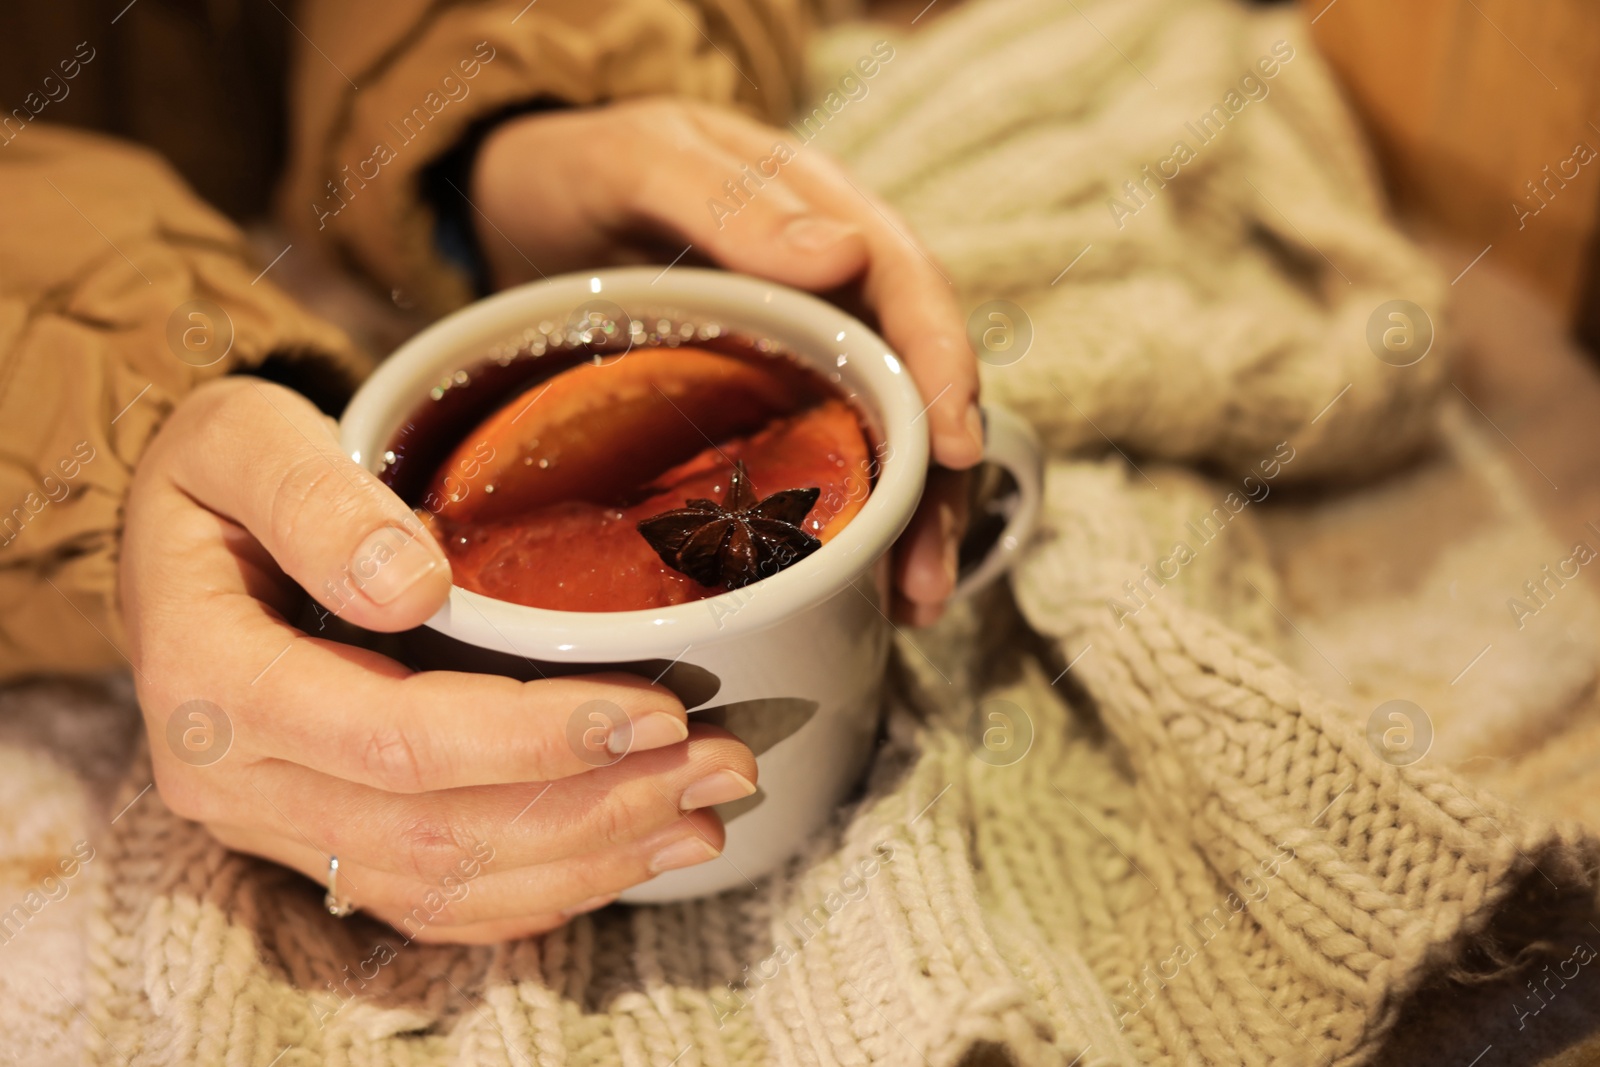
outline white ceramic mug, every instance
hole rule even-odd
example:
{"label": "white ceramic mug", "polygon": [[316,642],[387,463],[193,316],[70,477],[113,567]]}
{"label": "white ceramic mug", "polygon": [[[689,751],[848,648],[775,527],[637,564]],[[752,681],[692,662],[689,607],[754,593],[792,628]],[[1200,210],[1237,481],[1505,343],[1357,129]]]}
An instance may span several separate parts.
{"label": "white ceramic mug", "polygon": [[[772,339],[836,384],[854,402],[879,446],[877,480],[860,512],[820,550],[756,584],[707,599],[656,609],[595,613],[535,609],[454,588],[447,605],[406,641],[407,656],[417,668],[491,671],[523,678],[621,669],[659,678],[698,716],[720,722],[747,742],[758,756],[759,790],[753,797],[717,808],[728,828],[722,858],[661,875],[623,894],[627,903],[686,899],[740,886],[775,869],[825,823],[858,781],[872,752],[890,643],[888,551],[911,519],[923,490],[930,455],[924,402],[903,363],[880,337],[858,320],[813,296],[759,279],[711,270],[630,268],[555,277],[499,293],[440,320],[405,343],[362,385],[340,422],[341,445],[356,461],[376,471],[379,457],[431,389],[518,340],[532,323],[566,320],[574,310],[607,300],[635,319],[665,314],[749,336]],[[1032,429],[1004,408],[986,408],[987,459],[1009,469],[1019,488],[1015,507],[993,549],[957,585],[963,597],[1002,573],[1034,527],[1041,494],[1041,457]]]}

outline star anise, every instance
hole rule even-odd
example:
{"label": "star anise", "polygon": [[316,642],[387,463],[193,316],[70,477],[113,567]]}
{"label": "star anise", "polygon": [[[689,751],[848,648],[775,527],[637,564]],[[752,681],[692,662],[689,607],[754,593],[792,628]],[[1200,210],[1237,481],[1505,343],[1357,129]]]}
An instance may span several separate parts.
{"label": "star anise", "polygon": [[666,564],[703,585],[737,589],[778,572],[820,548],[822,543],[800,526],[821,493],[818,488],[784,490],[757,501],[742,460],[736,463],[722,504],[701,498],[689,499],[686,506],[640,521],[636,528]]}

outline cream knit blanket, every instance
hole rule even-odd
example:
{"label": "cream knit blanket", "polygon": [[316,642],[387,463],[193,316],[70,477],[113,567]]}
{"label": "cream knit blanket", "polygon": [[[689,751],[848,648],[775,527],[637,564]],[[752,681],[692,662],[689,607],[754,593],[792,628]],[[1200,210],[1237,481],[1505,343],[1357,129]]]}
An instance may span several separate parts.
{"label": "cream knit blanket", "polygon": [[[784,875],[753,890],[675,906],[606,910],[539,940],[478,949],[410,945],[366,918],[335,922],[300,877],[227,851],[164,809],[142,766],[128,779],[95,855],[83,1008],[37,987],[98,1064],[649,1065],[1060,1064],[1355,1064],[1369,1060],[1410,993],[1469,958],[1501,960],[1518,950],[1554,907],[1590,894],[1597,852],[1584,836],[1529,820],[1428,763],[1392,766],[1362,732],[1370,709],[1331,702],[1283,662],[1302,648],[1254,515],[1261,486],[1372,474],[1429,441],[1443,353],[1402,369],[1376,359],[1366,337],[1374,308],[1403,297],[1439,315],[1445,287],[1387,222],[1354,128],[1295,21],[1201,0],[981,0],[903,41],[870,79],[842,83],[814,143],[843,157],[926,237],[969,308],[999,297],[1023,309],[1034,335],[1025,357],[1005,348],[985,370],[987,394],[1031,416],[1052,449],[1044,530],[1006,590],[903,642],[886,744],[863,798]],[[814,59],[819,90],[834,89],[881,35],[852,29],[825,42]]]}

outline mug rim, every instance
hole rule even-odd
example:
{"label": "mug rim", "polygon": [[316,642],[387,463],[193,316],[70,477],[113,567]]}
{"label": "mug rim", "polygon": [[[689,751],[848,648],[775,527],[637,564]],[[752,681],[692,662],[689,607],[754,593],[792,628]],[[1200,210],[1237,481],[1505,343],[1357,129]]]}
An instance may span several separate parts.
{"label": "mug rim", "polygon": [[[438,379],[485,360],[497,337],[501,343],[541,319],[560,318],[592,301],[606,300],[621,305],[666,305],[689,316],[704,315],[733,331],[774,337],[815,371],[848,374],[851,393],[874,405],[884,448],[875,487],[852,520],[815,553],[745,588],[682,604],[617,612],[580,612],[531,607],[491,598],[453,584],[448,602],[424,625],[460,641],[533,659],[557,662],[615,662],[683,655],[691,646],[718,643],[772,626],[838,594],[886,553],[911,519],[923,491],[930,448],[923,401],[907,367],[882,337],[856,318],[810,294],[763,279],[711,269],[632,267],[570,273],[531,282],[477,301],[433,323],[403,343],[361,384],[338,423],[341,448],[370,472],[386,444]],[[823,351],[835,358],[835,367],[826,367]],[[877,605],[874,592],[857,589]]]}

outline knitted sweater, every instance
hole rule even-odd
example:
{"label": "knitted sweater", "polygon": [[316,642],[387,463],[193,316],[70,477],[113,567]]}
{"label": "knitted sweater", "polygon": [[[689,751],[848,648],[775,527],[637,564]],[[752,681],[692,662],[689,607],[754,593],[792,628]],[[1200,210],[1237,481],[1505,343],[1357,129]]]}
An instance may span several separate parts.
{"label": "knitted sweater", "polygon": [[1408,764],[1362,733],[1370,708],[1339,705],[1281,661],[1294,632],[1252,517],[1256,486],[1370,475],[1416,451],[1433,435],[1443,351],[1403,368],[1374,357],[1367,322],[1386,300],[1409,299],[1442,323],[1443,283],[1387,222],[1355,130],[1295,21],[1205,0],[980,0],[902,42],[871,82],[842,82],[875,38],[842,31],[812,57],[822,119],[796,133],[845,158],[928,242],[969,307],[1006,298],[1032,323],[1026,354],[986,352],[986,392],[1031,417],[1051,448],[1044,527],[1009,583],[931,630],[902,635],[884,743],[861,797],[783,873],[747,890],[670,906],[605,909],[539,939],[483,948],[416,945],[362,915],[340,923],[321,909],[321,890],[282,868],[232,853],[164,809],[143,764],[127,779],[95,868],[83,1032],[93,1064],[626,1065],[851,1064],[1353,1064],[1368,1061],[1410,994],[1430,978],[1515,952],[1557,906],[1592,893],[1597,851],[1588,837],[1525,817],[1423,760]]}

